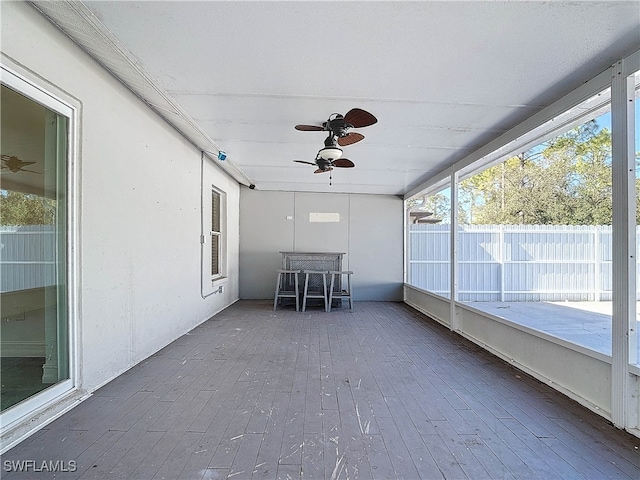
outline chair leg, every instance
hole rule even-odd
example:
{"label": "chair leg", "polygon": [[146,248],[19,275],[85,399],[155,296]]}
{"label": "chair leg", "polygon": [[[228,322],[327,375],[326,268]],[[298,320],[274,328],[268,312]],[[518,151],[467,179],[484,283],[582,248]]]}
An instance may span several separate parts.
{"label": "chair leg", "polygon": [[327,298],[328,300],[327,291],[327,280],[326,276],[327,274],[323,272],[322,275],[323,286],[324,300],[324,311],[327,312],[329,311],[327,304]]}
{"label": "chair leg", "polygon": [[349,308],[352,313],[353,309],[353,304],[351,282],[351,274],[347,274],[347,285],[348,291],[349,297],[348,295],[349,304]]}
{"label": "chair leg", "polygon": [[305,312],[306,310],[306,305],[308,288],[309,274],[310,273],[306,273],[305,276],[304,286],[303,299],[302,311]]}
{"label": "chair leg", "polygon": [[279,293],[281,281],[281,275],[279,272],[277,275],[275,290],[274,299],[274,311],[277,310],[277,306],[279,298]]}
{"label": "chair leg", "polygon": [[295,293],[296,295],[295,299],[296,301],[296,310],[297,312],[300,311],[299,308],[299,281],[298,274],[294,274]]}
{"label": "chair leg", "polygon": [[335,274],[330,273],[331,278],[330,283],[328,305],[327,312],[331,311],[333,296],[334,284],[335,278]]}

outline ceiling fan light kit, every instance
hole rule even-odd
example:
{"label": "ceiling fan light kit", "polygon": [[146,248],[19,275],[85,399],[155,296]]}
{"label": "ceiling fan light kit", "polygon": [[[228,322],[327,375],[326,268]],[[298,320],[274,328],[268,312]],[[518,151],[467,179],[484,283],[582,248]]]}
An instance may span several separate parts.
{"label": "ceiling fan light kit", "polygon": [[325,147],[321,149],[318,153],[319,157],[325,160],[332,161],[338,159],[342,156],[342,149],[335,147]]}

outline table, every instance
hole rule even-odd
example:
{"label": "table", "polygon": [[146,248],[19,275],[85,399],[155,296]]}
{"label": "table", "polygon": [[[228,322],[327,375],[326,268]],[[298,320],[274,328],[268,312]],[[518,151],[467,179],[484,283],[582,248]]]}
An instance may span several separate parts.
{"label": "table", "polygon": [[[289,270],[295,270],[336,271],[342,271],[342,260],[345,252],[298,252],[282,251],[282,269]],[[322,288],[320,276],[311,275],[309,286],[318,289]],[[340,277],[334,285],[333,292],[341,292],[342,286]],[[289,289],[293,290],[293,280],[289,280],[292,284],[285,286]],[[303,277],[300,284],[303,284]]]}
{"label": "table", "polygon": [[310,270],[327,271],[331,270],[338,271],[342,271],[342,260],[344,253],[340,252],[290,252],[282,251],[282,268],[288,270]]}

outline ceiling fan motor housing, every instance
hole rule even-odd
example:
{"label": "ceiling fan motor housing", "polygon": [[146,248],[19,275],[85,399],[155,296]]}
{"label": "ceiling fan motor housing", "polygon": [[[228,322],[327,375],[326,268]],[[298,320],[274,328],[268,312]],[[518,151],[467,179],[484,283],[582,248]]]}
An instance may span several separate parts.
{"label": "ceiling fan motor housing", "polygon": [[328,120],[328,130],[332,132],[334,136],[341,137],[347,135],[347,129],[351,127],[345,120],[344,116],[339,114],[335,114]]}
{"label": "ceiling fan motor housing", "polygon": [[320,170],[325,171],[330,167],[331,161],[329,160],[324,159],[320,157],[319,157],[316,162],[317,165]]}

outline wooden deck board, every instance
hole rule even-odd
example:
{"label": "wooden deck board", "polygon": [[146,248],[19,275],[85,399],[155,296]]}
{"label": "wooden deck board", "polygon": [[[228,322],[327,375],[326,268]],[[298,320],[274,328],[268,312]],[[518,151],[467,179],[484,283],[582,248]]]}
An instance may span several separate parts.
{"label": "wooden deck board", "polygon": [[[329,313],[316,309],[298,313],[286,306],[273,313],[271,301],[239,301],[106,385],[77,407],[2,456],[2,461],[30,460],[77,461],[77,471],[57,474],[60,479],[125,478],[133,480],[162,479],[376,479],[483,479],[640,478],[640,439],[612,427],[610,423],[403,304],[382,302],[358,302],[353,313],[338,308]],[[33,478],[33,473],[3,472],[3,479]]]}

